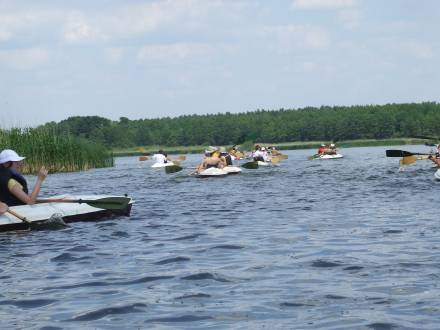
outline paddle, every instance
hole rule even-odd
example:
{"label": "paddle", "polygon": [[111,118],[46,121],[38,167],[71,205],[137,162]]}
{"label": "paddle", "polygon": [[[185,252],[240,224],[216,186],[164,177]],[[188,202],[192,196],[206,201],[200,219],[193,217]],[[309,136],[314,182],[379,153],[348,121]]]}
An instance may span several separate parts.
{"label": "paddle", "polygon": [[93,207],[110,210],[122,210],[126,209],[128,205],[132,198],[126,197],[106,197],[104,198],[96,199],[92,200],[86,199],[49,199],[37,200],[37,203],[78,203],[80,204],[84,203],[89,205]]}
{"label": "paddle", "polygon": [[428,153],[416,153],[400,150],[386,150],[386,156],[389,157],[406,157],[416,155],[431,155]]}
{"label": "paddle", "polygon": [[22,216],[14,211],[8,208],[7,207],[6,212],[7,212],[11,214],[22,221],[29,225],[31,225],[31,221],[29,221],[26,217]]}
{"label": "paddle", "polygon": [[149,159],[148,156],[139,156],[139,161],[145,161]]}
{"label": "paddle", "polygon": [[169,165],[171,166],[166,166],[164,167],[165,169],[166,174],[169,174],[178,172],[182,170],[184,168],[178,165]]}
{"label": "paddle", "polygon": [[246,163],[245,163],[241,165],[240,166],[247,169],[258,169],[259,165],[258,166],[258,161],[251,161]]}

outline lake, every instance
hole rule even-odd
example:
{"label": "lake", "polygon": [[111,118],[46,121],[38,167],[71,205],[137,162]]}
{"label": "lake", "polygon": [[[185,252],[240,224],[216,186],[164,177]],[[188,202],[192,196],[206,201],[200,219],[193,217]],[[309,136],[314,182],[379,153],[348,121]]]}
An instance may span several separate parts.
{"label": "lake", "polygon": [[[198,178],[188,175],[190,169],[166,176],[163,169],[150,169],[151,162],[139,162],[137,157],[117,158],[114,168],[50,175],[44,183],[40,196],[46,197],[57,194],[127,194],[136,201],[131,216],[111,219],[107,221],[75,223],[63,229],[0,234],[0,318],[3,329],[270,329],[438,329],[440,317],[440,220],[438,214],[440,182],[434,180],[430,161],[419,161],[399,173],[398,158],[385,158],[385,148],[427,152],[429,147],[421,146],[342,148],[345,158],[338,160],[306,160],[315,150],[285,151],[289,158],[277,166],[244,171],[240,174],[219,178]],[[202,155],[188,155],[182,166],[195,166]],[[32,188],[36,177],[28,177]]]}

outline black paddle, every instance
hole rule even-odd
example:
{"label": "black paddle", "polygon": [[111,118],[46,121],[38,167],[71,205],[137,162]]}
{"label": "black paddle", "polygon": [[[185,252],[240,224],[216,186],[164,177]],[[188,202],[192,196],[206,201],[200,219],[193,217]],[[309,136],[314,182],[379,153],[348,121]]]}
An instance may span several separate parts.
{"label": "black paddle", "polygon": [[128,205],[132,198],[126,197],[104,197],[106,198],[94,199],[49,199],[37,200],[37,203],[77,203],[81,204],[84,203],[97,208],[112,210],[122,210],[126,209]]}
{"label": "black paddle", "polygon": [[252,161],[245,163],[239,166],[244,168],[247,169],[258,169],[259,165],[258,166],[258,161]]}
{"label": "black paddle", "polygon": [[406,157],[416,155],[431,155],[428,153],[416,153],[400,150],[386,150],[386,156],[389,157]]}
{"label": "black paddle", "polygon": [[178,172],[182,170],[184,168],[178,165],[169,165],[171,166],[166,166],[164,167],[165,169],[166,174],[169,174]]}

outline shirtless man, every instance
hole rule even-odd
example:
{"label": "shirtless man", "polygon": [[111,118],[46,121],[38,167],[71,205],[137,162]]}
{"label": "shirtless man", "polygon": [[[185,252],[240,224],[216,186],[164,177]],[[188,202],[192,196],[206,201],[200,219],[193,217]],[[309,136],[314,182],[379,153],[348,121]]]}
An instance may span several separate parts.
{"label": "shirtless man", "polygon": [[222,159],[220,153],[218,150],[216,150],[211,152],[209,151],[204,154],[208,156],[206,156],[201,163],[197,166],[196,170],[197,174],[208,168],[213,167],[222,168],[227,165],[223,157]]}

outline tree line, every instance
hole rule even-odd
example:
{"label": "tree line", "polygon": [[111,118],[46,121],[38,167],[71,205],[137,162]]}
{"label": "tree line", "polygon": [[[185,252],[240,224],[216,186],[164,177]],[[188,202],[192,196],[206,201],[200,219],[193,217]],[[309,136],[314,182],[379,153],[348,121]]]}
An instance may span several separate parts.
{"label": "tree line", "polygon": [[231,145],[250,140],[271,143],[302,141],[334,141],[364,139],[379,139],[409,137],[424,135],[440,136],[440,104],[433,102],[372,105],[307,107],[300,109],[259,110],[253,112],[237,113],[224,113],[200,115],[186,115],[173,118],[169,117],[150,119],[131,120],[123,116],[117,122],[97,116],[80,116],[70,117],[58,123],[51,122],[36,128],[48,130],[58,135],[71,135],[91,140],[111,148],[154,145],[169,146],[213,145]]}

